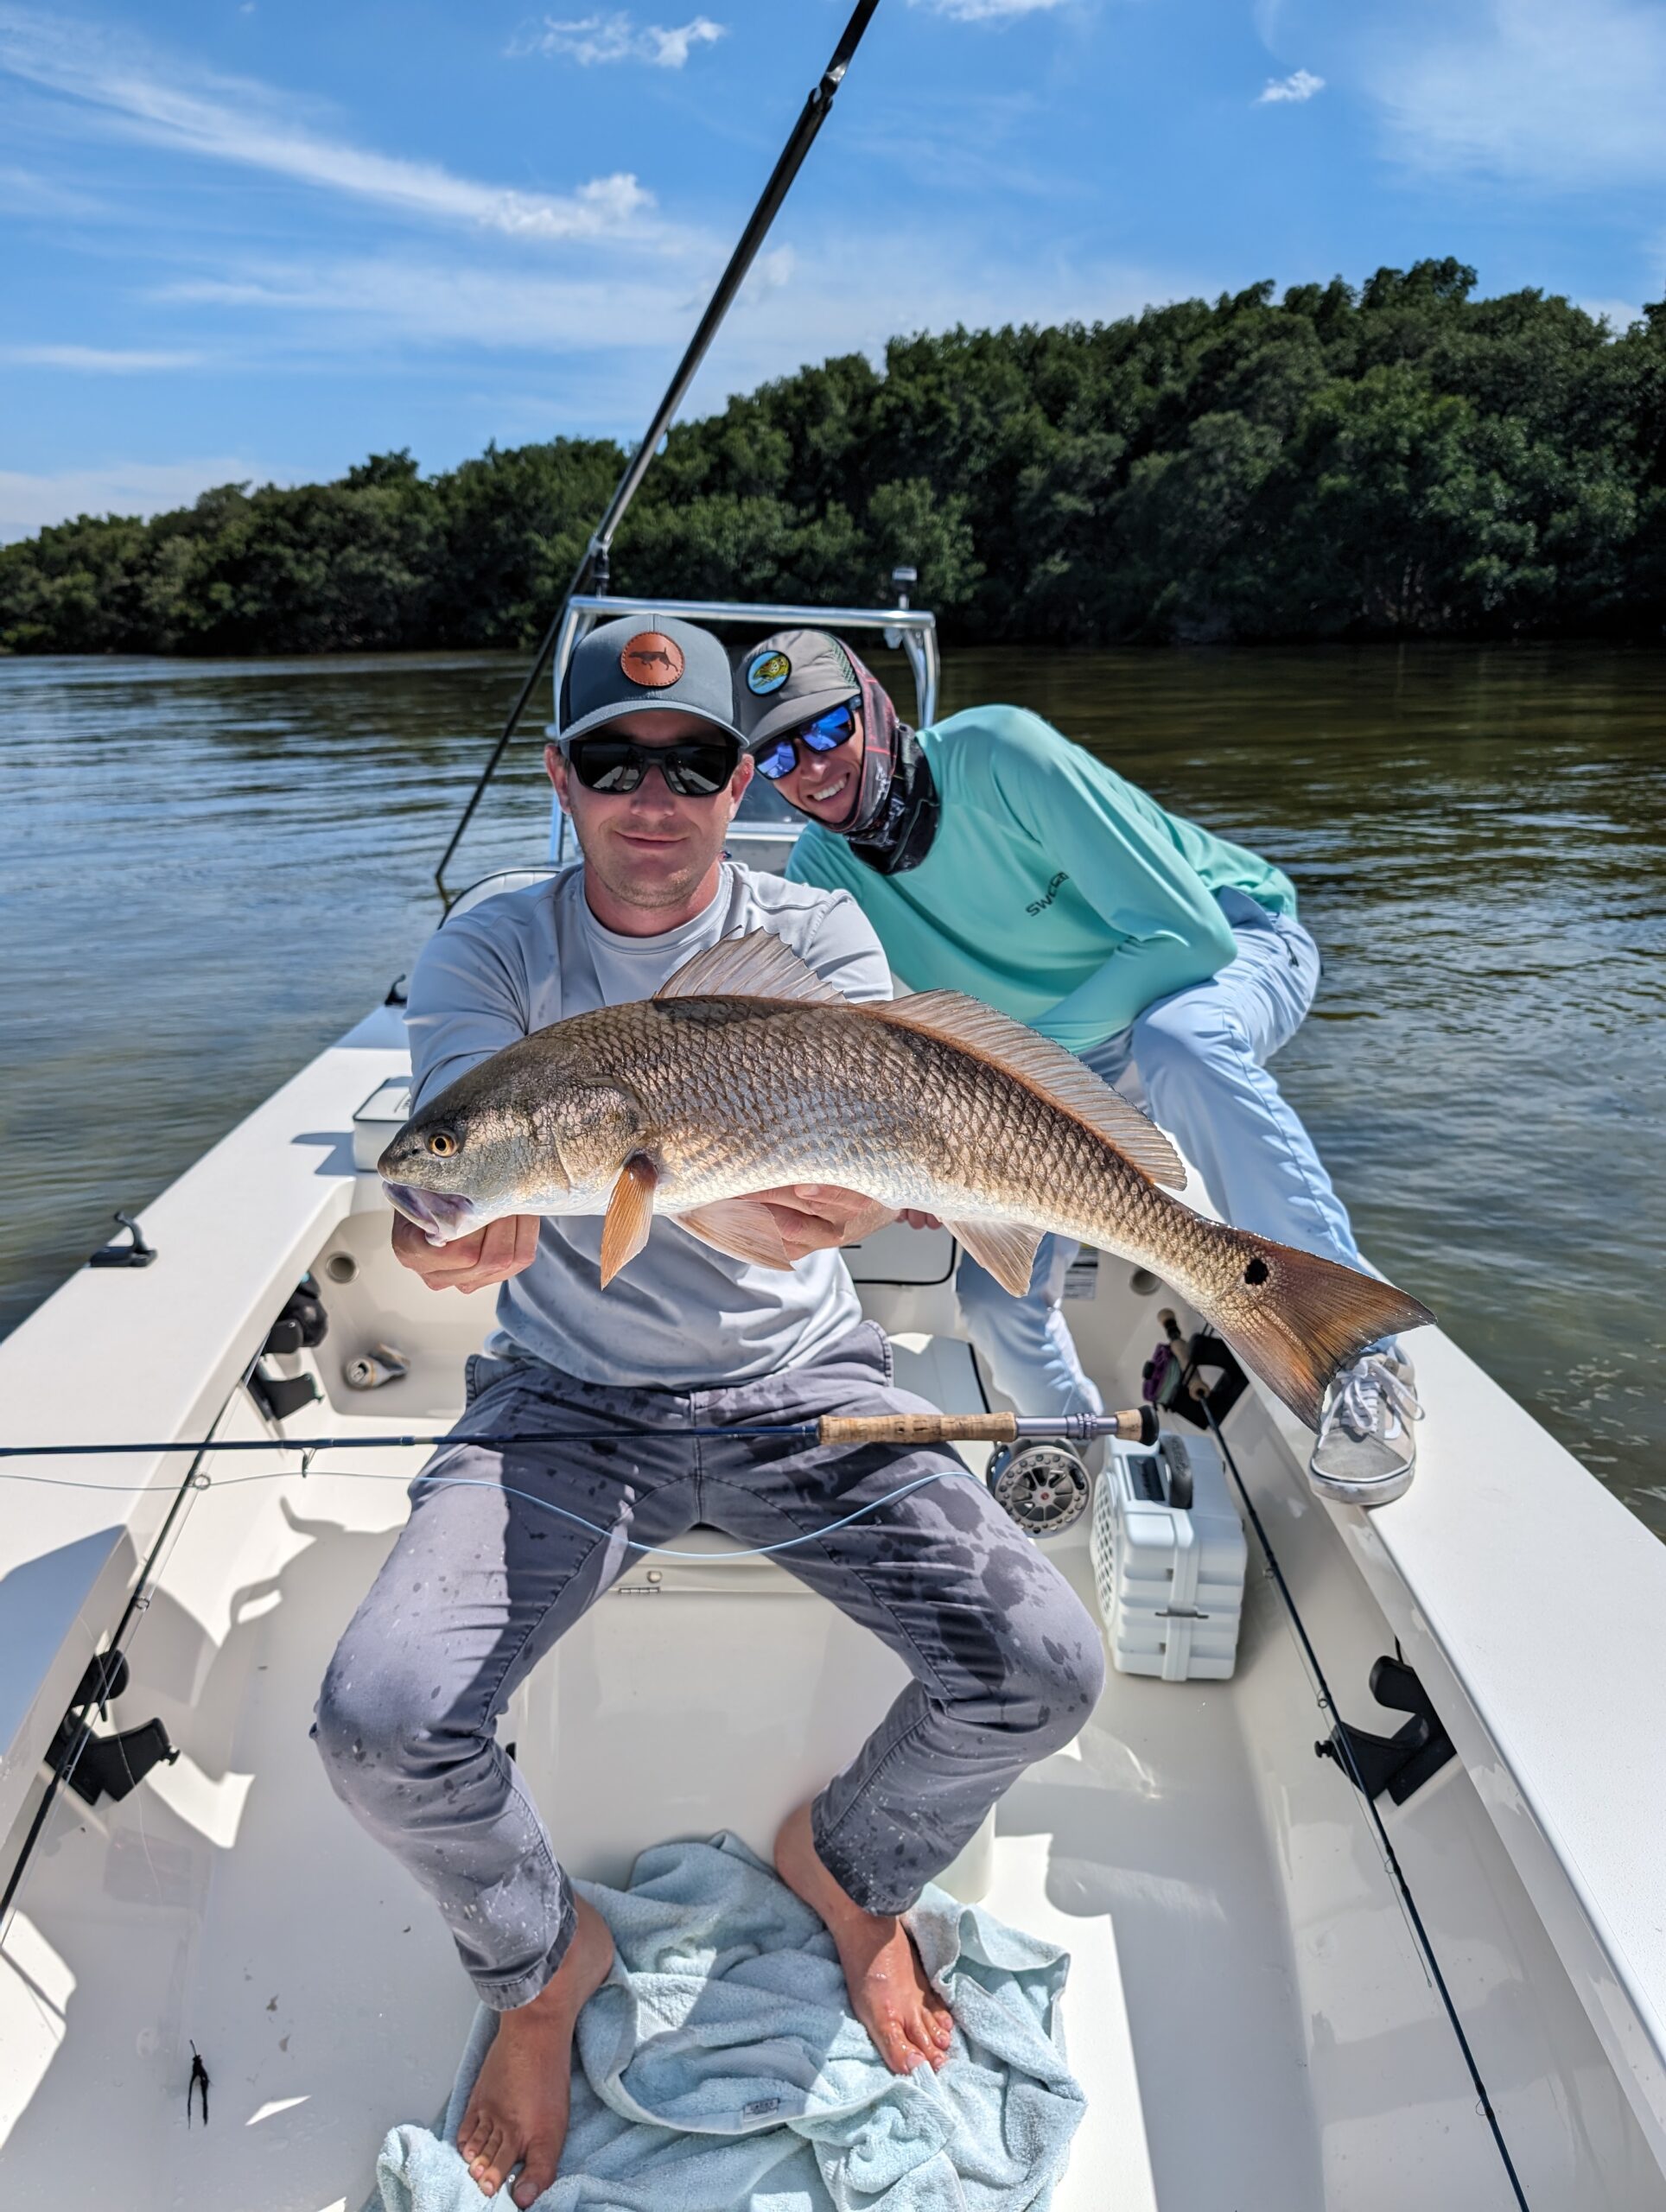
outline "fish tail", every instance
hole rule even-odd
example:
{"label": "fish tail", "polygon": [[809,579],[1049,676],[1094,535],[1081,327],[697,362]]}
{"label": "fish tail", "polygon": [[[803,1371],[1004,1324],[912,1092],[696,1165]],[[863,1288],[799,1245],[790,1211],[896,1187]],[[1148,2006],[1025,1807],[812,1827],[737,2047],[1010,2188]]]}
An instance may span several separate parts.
{"label": "fish tail", "polygon": [[1326,1390],[1337,1372],[1371,1344],[1400,1331],[1433,1322],[1434,1316],[1419,1301],[1382,1280],[1326,1259],[1240,1231],[1228,1232],[1244,1256],[1243,1281],[1253,1300],[1236,1292],[1226,1312],[1211,1315],[1214,1325],[1230,1348],[1309,1428],[1319,1428]]}

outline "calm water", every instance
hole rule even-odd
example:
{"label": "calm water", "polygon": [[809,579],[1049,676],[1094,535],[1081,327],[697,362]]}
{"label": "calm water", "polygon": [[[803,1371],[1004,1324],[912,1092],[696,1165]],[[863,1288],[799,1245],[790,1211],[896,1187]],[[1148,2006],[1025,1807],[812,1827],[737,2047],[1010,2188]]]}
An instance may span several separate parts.
{"label": "calm water", "polygon": [[[1644,1518],[1666,1535],[1666,1161],[1658,1136],[1666,1103],[1666,654],[1573,649],[951,656],[946,705],[1002,697],[1033,705],[1175,807],[1273,857],[1294,876],[1326,960],[1319,1003],[1279,1064],[1380,1267],[1434,1305],[1449,1331]],[[0,661],[0,1127],[7,1163],[0,1222],[0,1332],[101,1243],[114,1206],[142,1205],[405,970],[436,917],[430,872],[520,665],[488,656],[297,662]],[[461,880],[543,850],[545,816],[534,744],[526,744],[466,845]]]}

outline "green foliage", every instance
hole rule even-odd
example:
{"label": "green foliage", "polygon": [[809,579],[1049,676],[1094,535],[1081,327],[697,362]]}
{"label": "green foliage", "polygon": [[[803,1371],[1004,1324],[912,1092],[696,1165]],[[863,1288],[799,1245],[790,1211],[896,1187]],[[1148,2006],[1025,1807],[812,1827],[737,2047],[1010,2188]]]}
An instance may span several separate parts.
{"label": "green foliage", "polygon": [[[804,369],[671,431],[615,545],[615,588],[666,595],[873,601],[906,561],[951,635],[1084,642],[1659,633],[1666,622],[1666,302],[1618,334],[1564,299],[1530,290],[1481,300],[1473,269],[1448,258],[1275,294],[1270,283],[1107,323],[899,338],[880,367],[855,354]],[[335,484],[294,488],[228,485],[149,523],[86,517],[0,550],[0,650],[215,653],[525,644],[544,626],[626,461],[610,441],[563,439],[485,455],[426,479],[408,452],[373,454]]]}

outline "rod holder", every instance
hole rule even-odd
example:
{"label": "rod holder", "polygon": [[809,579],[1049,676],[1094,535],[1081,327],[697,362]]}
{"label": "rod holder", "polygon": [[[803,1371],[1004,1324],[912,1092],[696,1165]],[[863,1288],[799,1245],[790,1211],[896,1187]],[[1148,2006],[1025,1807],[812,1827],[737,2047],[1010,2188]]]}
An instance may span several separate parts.
{"label": "rod holder", "polygon": [[148,1243],[134,1216],[125,1211],[118,1211],[114,1217],[117,1223],[129,1233],[130,1242],[112,1241],[90,1255],[87,1265],[94,1268],[143,1268],[152,1264],[157,1256],[156,1249]]}

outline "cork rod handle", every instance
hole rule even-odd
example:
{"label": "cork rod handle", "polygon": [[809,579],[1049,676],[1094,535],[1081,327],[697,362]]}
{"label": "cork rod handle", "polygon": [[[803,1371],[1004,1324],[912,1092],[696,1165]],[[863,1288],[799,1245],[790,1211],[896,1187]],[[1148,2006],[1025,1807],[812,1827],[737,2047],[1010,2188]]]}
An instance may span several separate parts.
{"label": "cork rod handle", "polygon": [[818,1421],[819,1440],[823,1444],[891,1443],[925,1445],[960,1440],[1010,1443],[1018,1438],[1017,1419],[1010,1412],[979,1414],[902,1414],[868,1416],[825,1416]]}

